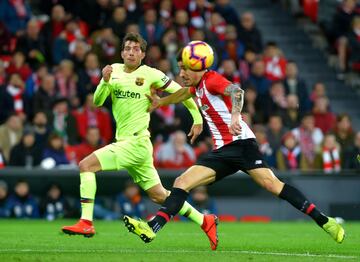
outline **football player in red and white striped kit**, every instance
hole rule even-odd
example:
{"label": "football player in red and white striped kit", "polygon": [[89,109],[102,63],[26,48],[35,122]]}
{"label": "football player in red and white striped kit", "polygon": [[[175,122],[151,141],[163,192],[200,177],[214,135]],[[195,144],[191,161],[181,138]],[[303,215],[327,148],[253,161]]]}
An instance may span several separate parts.
{"label": "football player in red and white striped kit", "polygon": [[[192,71],[181,62],[181,51],[178,56],[178,64],[180,68],[180,75],[186,87],[185,87],[170,95],[162,98],[156,96],[148,97],[152,104],[148,111],[152,111],[161,106],[181,102],[195,95],[198,104],[207,122],[211,132],[215,147],[213,151],[198,159],[195,165],[186,170],[183,174],[176,178],[171,193],[153,219],[147,223],[130,218],[124,219],[125,223],[135,227],[135,232],[142,239],[152,240],[160,229],[174,216],[178,213],[187,197],[190,190],[198,186],[213,183],[240,170],[246,173],[253,178],[255,182],[276,196],[287,201],[297,209],[313,218],[317,224],[325,230],[336,242],[341,243],[345,235],[344,229],[332,218],[326,216],[296,188],[279,180],[265,162],[259,150],[254,134],[241,117],[244,97],[244,92],[239,86],[232,83],[216,72],[210,70]],[[208,234],[211,244],[211,248],[215,250],[218,243],[215,220],[214,225],[208,228],[213,231]]]}

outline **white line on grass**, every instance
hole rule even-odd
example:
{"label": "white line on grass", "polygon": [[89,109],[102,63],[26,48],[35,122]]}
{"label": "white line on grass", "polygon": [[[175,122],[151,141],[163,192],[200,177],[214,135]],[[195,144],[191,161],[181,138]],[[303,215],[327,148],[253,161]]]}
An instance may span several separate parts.
{"label": "white line on grass", "polygon": [[331,254],[323,255],[319,254],[301,253],[296,253],[274,252],[253,251],[247,250],[220,250],[216,251],[194,250],[157,250],[149,249],[151,250],[128,249],[108,249],[102,250],[98,249],[94,250],[68,250],[55,249],[51,250],[33,249],[0,249],[0,253],[84,253],[82,252],[90,253],[96,253],[100,252],[105,253],[168,253],[173,254],[180,253],[219,253],[240,254],[263,255],[285,256],[304,257],[332,258],[349,259],[356,259],[360,257],[355,256],[351,256]]}

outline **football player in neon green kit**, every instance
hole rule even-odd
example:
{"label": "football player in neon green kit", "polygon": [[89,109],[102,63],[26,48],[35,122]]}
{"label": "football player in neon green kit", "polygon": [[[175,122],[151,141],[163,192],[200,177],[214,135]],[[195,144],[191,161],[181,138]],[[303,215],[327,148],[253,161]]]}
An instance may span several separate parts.
{"label": "football player in neon green kit", "polygon": [[[110,94],[112,101],[112,109],[116,124],[116,142],[97,150],[88,156],[79,163],[81,184],[80,189],[82,213],[80,221],[72,226],[63,226],[62,231],[68,234],[76,234],[91,237],[96,233],[92,221],[96,187],[95,172],[102,170],[115,170],[126,169],[135,182],[146,192],[152,201],[160,204],[166,199],[170,192],[163,187],[158,174],[153,165],[153,150],[148,129],[150,119],[150,115],[147,111],[150,102],[146,96],[150,95],[153,89],[163,90],[173,93],[181,88],[177,83],[171,80],[162,72],[154,68],[140,64],[145,56],[146,42],[139,34],[129,33],[124,37],[121,55],[125,64],[118,63],[105,66],[102,71],[103,77],[94,94],[94,104],[100,107]],[[193,117],[194,123],[189,134],[192,144],[202,131],[202,118],[194,101],[190,99],[183,102]],[[186,202],[180,214],[185,215],[201,226],[205,232],[204,224],[216,224],[216,217],[212,215],[204,216]]]}

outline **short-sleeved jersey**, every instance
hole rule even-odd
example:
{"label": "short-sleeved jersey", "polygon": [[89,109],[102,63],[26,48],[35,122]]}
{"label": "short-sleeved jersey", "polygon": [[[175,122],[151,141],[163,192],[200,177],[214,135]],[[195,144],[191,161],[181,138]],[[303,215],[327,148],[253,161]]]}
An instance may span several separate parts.
{"label": "short-sleeved jersey", "polygon": [[233,136],[229,131],[229,127],[231,123],[231,114],[232,106],[231,97],[224,95],[225,89],[232,83],[221,75],[214,71],[207,71],[203,76],[197,87],[190,87],[190,92],[197,97],[196,101],[204,116],[208,124],[216,150],[221,147],[236,140],[242,139],[255,138],[254,134],[245,122],[241,119],[239,119],[241,127],[241,135],[237,136]]}
{"label": "short-sleeved jersey", "polygon": [[123,137],[131,136],[135,134],[151,136],[148,130],[150,115],[147,110],[150,103],[145,94],[150,95],[151,91],[150,90],[151,87],[158,89],[165,89],[170,84],[171,80],[162,72],[154,68],[144,65],[142,65],[134,71],[130,73],[124,72],[124,64],[117,63],[112,65],[113,71],[109,83],[105,85],[109,90],[111,95],[113,116],[114,116],[116,123],[116,137],[117,141]]}

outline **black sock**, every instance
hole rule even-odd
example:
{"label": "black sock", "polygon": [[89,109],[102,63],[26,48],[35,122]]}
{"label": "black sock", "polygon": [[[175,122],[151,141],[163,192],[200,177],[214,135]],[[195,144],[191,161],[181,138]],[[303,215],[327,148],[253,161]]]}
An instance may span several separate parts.
{"label": "black sock", "polygon": [[173,188],[170,195],[165,201],[163,205],[159,210],[156,215],[152,220],[148,222],[148,224],[156,234],[173,216],[174,216],[180,211],[182,207],[188,196],[187,192],[179,188]]}
{"label": "black sock", "polygon": [[326,223],[328,222],[328,218],[316,208],[316,206],[308,200],[306,198],[299,190],[291,186],[292,185],[285,184],[283,190],[280,192],[279,197],[287,201],[296,208],[302,212],[308,215],[321,227]]}

